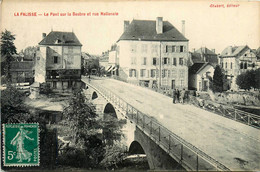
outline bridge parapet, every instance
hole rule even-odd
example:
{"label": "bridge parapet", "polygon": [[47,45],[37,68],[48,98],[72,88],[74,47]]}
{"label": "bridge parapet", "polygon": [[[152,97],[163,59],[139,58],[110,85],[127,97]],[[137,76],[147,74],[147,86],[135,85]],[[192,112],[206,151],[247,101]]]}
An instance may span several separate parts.
{"label": "bridge parapet", "polygon": [[176,161],[180,163],[186,170],[213,170],[230,171],[228,168],[202,151],[193,145],[187,142],[183,139],[167,129],[163,126],[155,119],[143,113],[134,107],[118,96],[114,93],[99,86],[88,83],[86,83],[104,97],[107,101],[112,102],[121,113],[126,115],[126,117],[135,123],[137,127],[141,130],[151,139],[157,144],[166,152]]}

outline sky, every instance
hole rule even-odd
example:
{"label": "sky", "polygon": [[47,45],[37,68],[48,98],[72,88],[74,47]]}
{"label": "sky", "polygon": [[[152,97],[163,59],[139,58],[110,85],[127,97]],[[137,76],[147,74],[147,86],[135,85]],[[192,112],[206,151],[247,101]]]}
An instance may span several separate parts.
{"label": "sky", "polygon": [[[216,50],[216,53],[220,53],[226,47],[232,45],[247,45],[253,49],[257,49],[260,45],[260,2],[252,1],[229,1],[214,0],[192,1],[125,1],[121,2],[117,1],[101,1],[65,0],[61,1],[49,0],[41,1],[33,0],[3,0],[1,4],[1,31],[7,29],[16,35],[15,45],[16,45],[18,52],[23,49],[29,46],[36,46],[42,39],[42,33],[48,33],[52,31],[59,31],[74,32],[82,44],[82,51],[97,55],[109,49],[119,38],[123,32],[123,28],[124,20],[129,20],[130,22],[134,19],[147,20],[154,20],[158,17],[163,17],[164,22],[166,20],[173,24],[179,31],[182,31],[182,20],[185,20],[185,36],[189,41],[189,51],[203,47]],[[88,13],[113,12],[117,12],[118,16],[44,16],[44,13],[69,13],[74,12]],[[31,12],[36,12],[37,16],[16,16],[22,12],[26,13]],[[221,7],[209,7],[212,5],[224,5],[225,8]],[[237,7],[227,7],[228,4],[232,4]]]}

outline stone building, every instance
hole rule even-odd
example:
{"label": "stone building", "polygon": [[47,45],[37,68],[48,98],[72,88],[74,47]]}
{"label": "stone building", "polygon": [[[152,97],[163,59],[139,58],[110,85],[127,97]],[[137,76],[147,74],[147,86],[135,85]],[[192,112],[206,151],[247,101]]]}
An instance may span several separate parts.
{"label": "stone building", "polygon": [[35,73],[35,82],[42,83],[47,82],[45,83],[50,84],[51,89],[56,90],[65,90],[73,88],[81,87],[81,49],[82,45],[76,36],[73,32],[65,32],[51,31],[47,36],[44,32],[42,41],[40,41],[37,53],[36,52]]}
{"label": "stone building", "polygon": [[244,46],[229,46],[223,50],[220,56],[219,57],[220,62],[220,66],[224,69],[226,78],[230,80],[230,89],[236,90],[238,88],[236,84],[236,79],[238,75],[247,71],[248,70],[260,68],[257,65],[257,57],[254,51],[251,49],[246,45]]}
{"label": "stone building", "polygon": [[[140,84],[150,87],[160,87],[164,89],[184,88],[188,89],[188,70],[187,63],[189,54],[188,51],[188,39],[185,38],[183,34],[178,31],[169,21],[163,21],[163,17],[157,17],[156,21],[146,20],[133,20],[130,24],[128,20],[124,22],[124,32],[117,42],[117,54],[119,69],[119,78],[131,83]],[[185,25],[183,20],[183,32]]]}

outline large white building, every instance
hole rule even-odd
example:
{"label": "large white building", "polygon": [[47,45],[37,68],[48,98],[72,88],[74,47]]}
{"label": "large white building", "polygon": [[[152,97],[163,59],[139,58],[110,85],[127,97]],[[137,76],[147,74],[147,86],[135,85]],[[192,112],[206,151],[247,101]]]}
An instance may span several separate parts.
{"label": "large white building", "polygon": [[[183,88],[188,89],[188,70],[187,63],[189,54],[188,51],[188,39],[185,38],[183,34],[178,31],[172,24],[167,21],[163,21],[163,17],[157,17],[156,21],[144,20],[133,20],[129,25],[129,21],[124,21],[124,32],[119,39],[117,43],[117,54],[119,69],[119,77],[123,80],[133,83],[140,84],[151,87],[160,87],[166,89]],[[183,32],[184,30],[184,20],[183,22]]]}

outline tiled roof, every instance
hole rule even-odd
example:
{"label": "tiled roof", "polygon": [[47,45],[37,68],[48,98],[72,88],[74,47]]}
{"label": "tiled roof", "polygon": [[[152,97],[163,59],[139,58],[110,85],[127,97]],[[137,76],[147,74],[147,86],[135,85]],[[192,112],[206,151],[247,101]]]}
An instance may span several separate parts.
{"label": "tiled roof", "polygon": [[191,56],[193,63],[204,63],[205,62],[203,56],[199,53],[191,53]]}
{"label": "tiled roof", "polygon": [[[239,54],[243,49],[244,51],[244,48],[248,47],[246,48],[250,48],[246,45],[244,46],[238,46],[230,47],[230,46],[225,48],[222,52],[221,55],[222,56],[235,56]],[[231,51],[232,51],[230,55],[229,50],[231,47]]]}
{"label": "tiled roof", "polygon": [[123,40],[137,40],[156,41],[188,41],[172,24],[167,21],[163,21],[163,33],[161,34],[157,34],[156,29],[156,21],[146,20],[133,20],[129,25],[126,30],[121,36],[118,41]]}
{"label": "tiled roof", "polygon": [[195,74],[199,73],[202,69],[208,65],[212,65],[209,63],[194,63],[189,69],[189,74]]}
{"label": "tiled roof", "polygon": [[79,41],[75,34],[72,32],[62,32],[56,31],[52,31],[38,44],[41,45],[69,45],[78,46],[82,46],[82,45]]}
{"label": "tiled roof", "polygon": [[201,47],[201,48],[195,51],[197,53],[211,55],[215,55],[217,54],[205,47]]}

